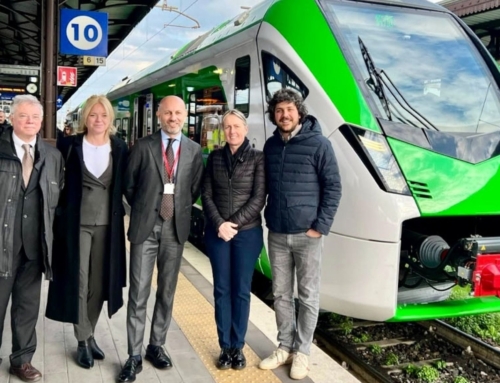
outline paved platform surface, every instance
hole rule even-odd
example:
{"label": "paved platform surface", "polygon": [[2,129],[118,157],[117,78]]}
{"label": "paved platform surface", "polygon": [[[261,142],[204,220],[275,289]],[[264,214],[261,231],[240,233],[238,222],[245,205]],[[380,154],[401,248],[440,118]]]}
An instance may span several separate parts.
{"label": "paved platform surface", "polygon": [[[271,372],[263,372],[257,368],[259,361],[269,355],[276,347],[276,326],[273,311],[252,294],[250,319],[245,350],[248,361],[248,367],[241,371],[218,371],[214,364],[219,354],[213,310],[213,300],[211,268],[208,259],[188,242],[185,250],[179,283],[175,299],[173,319],[167,338],[166,348],[172,358],[174,366],[171,370],[157,370],[148,362],[144,360],[144,369],[137,377],[136,382],[203,383],[226,382],[242,383],[249,382],[267,383],[276,382],[293,382],[288,376],[290,366],[283,366]],[[77,342],[73,333],[73,325],[53,321],[44,317],[48,285],[44,281],[42,292],[41,306],[37,327],[38,346],[32,363],[44,374],[41,382],[52,383],[102,383],[115,382],[118,374],[127,357],[126,320],[126,306],[123,307],[109,320],[105,307],[98,323],[95,336],[106,357],[105,361],[96,361],[94,368],[90,370],[81,369],[74,360],[76,353]],[[334,361],[313,345],[311,353],[309,377],[300,382],[306,383],[355,383],[359,381],[342,368]],[[0,358],[4,359],[0,367],[0,383],[22,382],[8,372],[10,364],[8,357],[11,346],[10,316],[8,314],[5,324],[3,344],[0,350]],[[148,304],[148,316],[145,341],[148,341],[155,294],[153,287]],[[128,291],[124,289],[124,298],[128,298]]]}
{"label": "paved platform surface", "polygon": [[[111,319],[107,318],[107,313],[104,309],[97,326],[95,336],[106,357],[105,361],[97,361],[93,369],[85,370],[78,366],[75,361],[77,342],[74,336],[72,325],[53,321],[44,317],[44,312],[48,285],[44,283],[41,308],[37,326],[38,347],[32,362],[43,374],[42,382],[49,383],[101,383],[115,382],[118,374],[127,357],[126,320],[126,307],[122,307]],[[173,382],[198,383],[203,382],[212,383],[214,381],[189,342],[173,319],[167,338],[167,349],[173,356],[174,369],[158,371],[148,362],[144,361],[144,369],[138,376],[136,382]],[[10,365],[8,357],[11,345],[11,338],[10,315],[6,319],[3,344],[0,350],[0,357],[3,361],[0,367],[0,383],[6,383],[23,382],[17,378],[9,374],[8,370]],[[152,316],[154,301],[154,292],[153,290],[148,305],[148,317],[146,334],[149,334],[150,320]]]}

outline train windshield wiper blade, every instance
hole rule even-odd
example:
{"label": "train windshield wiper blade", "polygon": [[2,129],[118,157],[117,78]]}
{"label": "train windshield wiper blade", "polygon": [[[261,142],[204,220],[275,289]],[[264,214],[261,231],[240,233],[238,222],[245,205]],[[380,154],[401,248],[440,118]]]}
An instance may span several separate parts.
{"label": "train windshield wiper blade", "polygon": [[[361,53],[370,77],[367,83],[372,86],[375,93],[381,101],[385,111],[389,120],[393,121],[392,115],[390,110],[390,106],[397,110],[395,107],[394,103],[390,102],[384,91],[384,87],[386,88],[400,107],[422,124],[425,128],[429,129],[440,130],[435,126],[420,113],[411,106],[401,93],[385,71],[376,68],[374,62],[369,53],[367,48],[360,37],[358,35],[358,40]],[[415,126],[415,124],[403,117],[401,113],[398,112],[399,115],[398,119],[404,119],[406,123]],[[383,76],[387,79],[402,101],[401,101],[387,84]]]}
{"label": "train windshield wiper blade", "polygon": [[377,71],[375,67],[374,63],[368,51],[361,38],[358,35],[358,39],[361,52],[364,61],[369,75],[369,79],[367,80],[367,84],[372,86],[375,93],[381,101],[388,118],[388,119],[392,121],[392,118],[389,105],[389,102],[385,94],[381,81],[380,75]]}

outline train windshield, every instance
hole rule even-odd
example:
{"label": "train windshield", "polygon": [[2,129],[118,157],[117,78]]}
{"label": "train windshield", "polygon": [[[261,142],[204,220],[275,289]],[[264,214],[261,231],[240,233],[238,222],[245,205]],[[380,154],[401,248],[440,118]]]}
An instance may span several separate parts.
{"label": "train windshield", "polygon": [[[488,72],[488,68],[472,43],[456,21],[449,14],[362,3],[362,6],[323,0],[322,4],[328,20],[332,25],[334,30],[340,32],[355,62],[355,71],[359,73],[369,88],[382,117],[420,127],[430,128],[419,121],[418,115],[425,117],[435,129],[445,132],[468,133],[486,133],[500,130],[500,107],[499,94],[493,78]],[[376,78],[381,70],[385,72],[382,85],[386,97],[379,97]],[[377,71],[370,73],[366,55],[362,54],[361,44],[365,46]],[[418,114],[406,112],[402,104],[411,106]],[[397,93],[394,89],[400,92],[406,103],[396,100]]]}

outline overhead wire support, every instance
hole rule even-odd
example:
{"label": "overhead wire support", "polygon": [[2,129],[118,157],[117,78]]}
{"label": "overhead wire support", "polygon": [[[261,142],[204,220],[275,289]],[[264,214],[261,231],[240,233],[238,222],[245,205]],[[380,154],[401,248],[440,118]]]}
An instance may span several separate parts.
{"label": "overhead wire support", "polygon": [[163,12],[164,11],[173,12],[185,17],[190,20],[194,22],[196,25],[189,27],[190,26],[178,25],[174,25],[170,23],[164,24],[164,27],[176,27],[183,28],[198,29],[201,27],[198,21],[192,17],[179,10],[178,8],[174,6],[170,6],[167,4],[167,0],[164,0],[162,5],[156,5],[156,7],[161,8]]}

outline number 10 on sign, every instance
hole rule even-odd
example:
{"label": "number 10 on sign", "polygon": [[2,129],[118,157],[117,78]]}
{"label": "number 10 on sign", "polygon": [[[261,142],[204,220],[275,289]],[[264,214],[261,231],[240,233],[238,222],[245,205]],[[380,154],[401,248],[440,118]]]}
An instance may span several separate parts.
{"label": "number 10 on sign", "polygon": [[83,57],[83,65],[86,66],[105,66],[106,64],[106,58],[104,57],[84,56]]}

